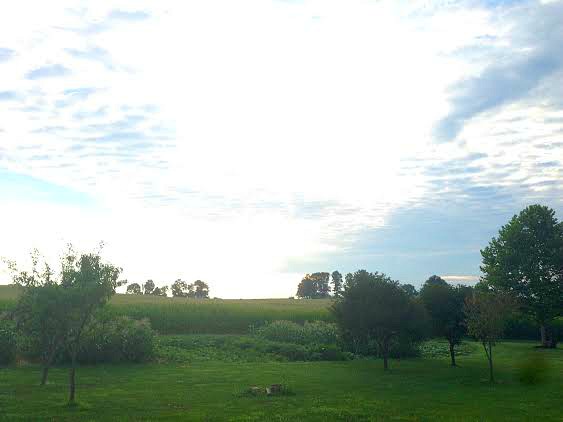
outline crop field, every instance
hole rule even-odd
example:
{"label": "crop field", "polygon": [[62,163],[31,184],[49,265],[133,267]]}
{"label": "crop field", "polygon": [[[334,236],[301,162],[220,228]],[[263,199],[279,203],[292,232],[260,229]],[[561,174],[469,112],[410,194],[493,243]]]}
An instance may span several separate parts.
{"label": "crop field", "polygon": [[[154,296],[117,294],[112,298],[106,312],[129,316],[136,319],[146,318],[150,320],[152,327],[161,334],[242,334],[251,331],[252,327],[258,326],[268,321],[281,320],[287,320],[298,322],[321,320],[330,320],[329,312],[330,300],[284,299],[216,299],[201,300],[182,298],[169,298]],[[18,289],[14,286],[0,286],[0,310],[13,304],[18,294]]]}
{"label": "crop field", "polygon": [[[187,360],[160,363],[83,366],[78,369],[78,406],[70,408],[65,404],[67,389],[67,368],[61,367],[53,368],[48,386],[38,386],[39,367],[28,366],[0,368],[0,420],[117,420],[262,421],[369,421],[392,420],[417,421],[453,420],[458,421],[492,420],[499,421],[560,421],[562,409],[563,373],[563,350],[535,350],[532,342],[502,342],[495,348],[497,384],[487,383],[487,364],[482,347],[470,342],[456,369],[449,366],[446,347],[441,353],[436,353],[436,344],[429,348],[429,355],[414,359],[392,360],[390,372],[385,373],[379,359],[362,359],[344,362],[277,362],[262,356],[250,361],[232,359],[228,349],[221,352],[206,351],[207,341],[200,342],[199,350],[187,350]],[[541,354],[549,367],[549,376],[541,383],[530,386],[519,381],[519,367],[532,353]],[[245,392],[251,386],[262,386],[280,382],[288,387],[288,393],[280,396],[250,395]]]}

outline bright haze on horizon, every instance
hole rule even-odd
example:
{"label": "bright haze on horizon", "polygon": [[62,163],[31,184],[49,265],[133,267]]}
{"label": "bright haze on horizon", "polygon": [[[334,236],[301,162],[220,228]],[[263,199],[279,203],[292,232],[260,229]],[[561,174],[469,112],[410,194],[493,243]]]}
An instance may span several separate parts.
{"label": "bright haze on horizon", "polygon": [[454,282],[478,279],[481,249],[509,218],[531,202],[554,207],[560,220],[563,214],[563,1],[219,1],[186,2],[17,1],[3,6],[0,22],[0,255],[22,261],[34,246],[53,261],[69,240],[79,249],[92,249],[103,239],[105,257],[121,267],[130,283],[154,279],[157,285],[200,279],[210,283],[212,297],[291,297],[304,273],[339,270],[342,274],[362,268],[386,273],[392,278],[418,286],[434,273]]}

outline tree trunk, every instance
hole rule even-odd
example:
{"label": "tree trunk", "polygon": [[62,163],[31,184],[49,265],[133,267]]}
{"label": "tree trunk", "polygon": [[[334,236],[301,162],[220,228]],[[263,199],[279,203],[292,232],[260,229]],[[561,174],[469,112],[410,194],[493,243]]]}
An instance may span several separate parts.
{"label": "tree trunk", "polygon": [[383,356],[384,366],[384,370],[388,370],[389,369],[388,362],[388,355],[389,349],[387,341],[384,341],[383,346]]}
{"label": "tree trunk", "polygon": [[492,349],[492,345],[490,341],[488,344],[489,353],[488,351],[488,355],[489,364],[490,376],[490,382],[492,383],[494,382],[493,371],[493,366]]}
{"label": "tree trunk", "polygon": [[544,324],[541,324],[540,327],[541,343],[542,347],[549,347],[549,343],[548,338],[546,327]]}
{"label": "tree trunk", "polygon": [[72,352],[71,365],[71,366],[69,374],[69,404],[74,404],[75,400],[75,381],[76,359],[76,354]]}
{"label": "tree trunk", "polygon": [[450,352],[451,362],[451,366],[456,366],[455,355],[454,344],[450,342],[449,346]]}
{"label": "tree trunk", "polygon": [[46,385],[47,380],[48,376],[49,367],[46,363],[43,367],[42,372],[42,376],[40,385],[42,386]]}

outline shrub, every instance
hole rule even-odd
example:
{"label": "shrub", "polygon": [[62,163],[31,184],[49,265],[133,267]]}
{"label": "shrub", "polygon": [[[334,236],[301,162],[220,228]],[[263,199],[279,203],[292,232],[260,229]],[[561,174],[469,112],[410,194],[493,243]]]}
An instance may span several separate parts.
{"label": "shrub", "polygon": [[78,356],[79,362],[86,363],[117,362],[141,362],[149,360],[154,356],[156,344],[156,335],[147,320],[136,321],[127,317],[119,317],[111,320],[106,317],[98,319],[87,327]]}
{"label": "shrub", "polygon": [[0,364],[9,364],[14,362],[16,355],[16,332],[15,327],[13,322],[9,320],[4,320],[0,318]]}
{"label": "shrub", "polygon": [[523,360],[518,369],[518,378],[521,383],[529,385],[538,384],[544,381],[548,374],[548,365],[545,358],[541,352],[535,352],[530,354],[527,358]]}
{"label": "shrub", "polygon": [[320,344],[336,344],[338,340],[337,328],[335,324],[322,321],[305,322],[303,326],[292,321],[280,320],[267,323],[256,330],[256,335],[261,338],[272,341],[290,343],[303,345]]}

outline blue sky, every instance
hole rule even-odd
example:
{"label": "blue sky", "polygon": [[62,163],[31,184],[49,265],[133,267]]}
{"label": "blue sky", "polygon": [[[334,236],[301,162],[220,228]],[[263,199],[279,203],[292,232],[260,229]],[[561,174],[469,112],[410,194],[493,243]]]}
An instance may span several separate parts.
{"label": "blue sky", "polygon": [[107,258],[124,268],[124,276],[131,281],[155,280],[157,284],[169,284],[177,278],[207,280],[218,297],[286,297],[292,295],[304,272],[380,270],[395,278],[419,286],[429,275],[438,274],[453,282],[473,282],[479,278],[480,250],[511,216],[530,203],[547,204],[563,219],[563,1],[225,1],[186,2],[158,1],[57,1],[46,4],[22,0],[0,16],[0,254],[23,262],[29,249],[37,247],[52,261],[70,240],[80,249],[91,249],[103,239]]}

